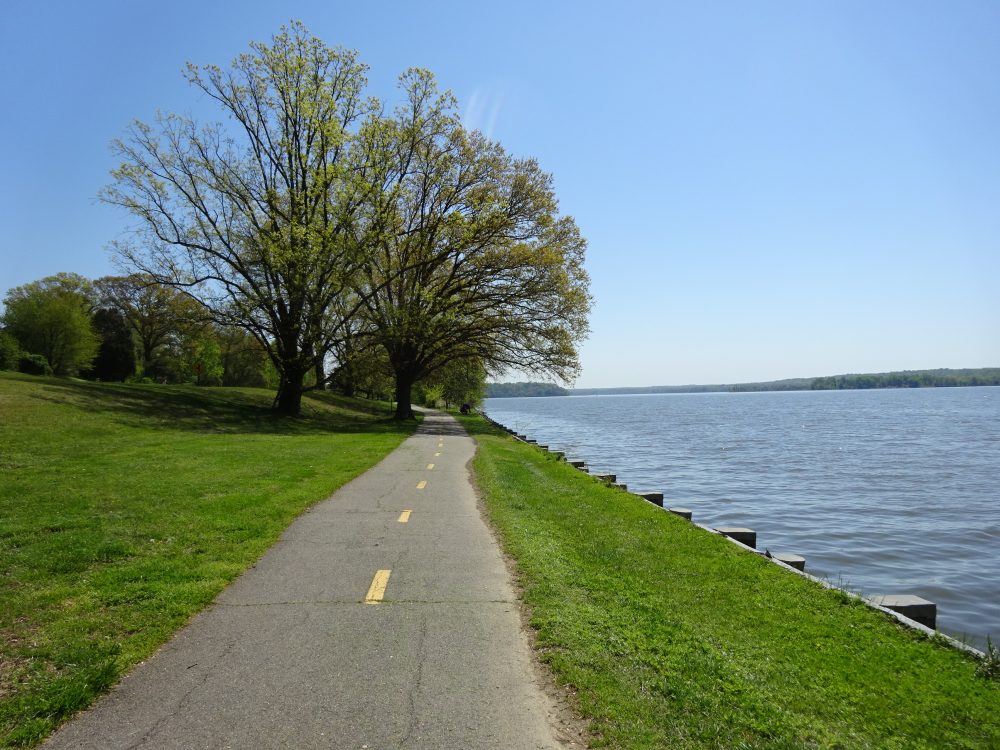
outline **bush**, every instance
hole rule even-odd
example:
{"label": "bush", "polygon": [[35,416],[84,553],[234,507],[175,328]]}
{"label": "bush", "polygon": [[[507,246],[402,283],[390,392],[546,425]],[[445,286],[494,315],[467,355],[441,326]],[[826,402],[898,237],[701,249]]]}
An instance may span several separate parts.
{"label": "bush", "polygon": [[426,386],[425,385],[423,397],[424,404],[428,407],[434,408],[438,407],[443,400],[444,386],[437,384]]}
{"label": "bush", "polygon": [[18,369],[23,373],[35,375],[52,375],[53,371],[48,361],[44,356],[36,354],[25,354],[20,359]]}
{"label": "bush", "polygon": [[5,331],[0,331],[0,370],[14,370],[18,368],[19,361],[24,354],[17,339]]}

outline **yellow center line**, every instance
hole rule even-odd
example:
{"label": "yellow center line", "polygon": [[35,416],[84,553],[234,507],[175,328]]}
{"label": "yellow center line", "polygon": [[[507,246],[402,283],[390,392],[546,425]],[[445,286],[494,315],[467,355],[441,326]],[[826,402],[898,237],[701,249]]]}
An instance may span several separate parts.
{"label": "yellow center line", "polygon": [[407,523],[411,514],[411,510],[405,510],[401,512],[401,513],[398,519],[398,523]]}
{"label": "yellow center line", "polygon": [[435,465],[436,464],[431,463],[427,465],[427,470],[433,470]]}
{"label": "yellow center line", "polygon": [[417,489],[421,490],[425,488],[427,484],[427,480],[421,480],[417,485]]}
{"label": "yellow center line", "polygon": [[383,599],[387,585],[392,570],[377,570],[364,601],[366,603],[378,603]]}
{"label": "yellow center line", "polygon": [[436,452],[434,455],[435,457],[439,457],[441,454],[440,452]]}

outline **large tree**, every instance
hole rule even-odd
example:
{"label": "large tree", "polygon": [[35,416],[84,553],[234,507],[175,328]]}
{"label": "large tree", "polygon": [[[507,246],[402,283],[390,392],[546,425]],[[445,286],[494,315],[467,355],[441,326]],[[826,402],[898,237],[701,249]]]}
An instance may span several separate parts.
{"label": "large tree", "polygon": [[353,51],[328,47],[296,22],[273,37],[271,44],[254,43],[226,69],[188,65],[186,79],[218,105],[234,127],[212,124],[201,126],[188,116],[160,115],[154,125],[135,122],[126,137],[114,142],[122,162],[102,196],[105,201],[124,207],[138,219],[139,241],[116,244],[127,266],[161,283],[184,291],[201,304],[216,323],[245,329],[265,348],[281,378],[275,406],[285,413],[298,414],[306,373],[321,364],[339,334],[339,321],[329,319],[333,303],[341,298],[356,265],[359,248],[349,233],[363,190],[346,164],[354,127],[374,106],[363,98],[366,70]]}
{"label": "large tree", "polygon": [[91,316],[94,306],[93,289],[88,280],[76,274],[61,273],[28,284],[10,289],[5,298],[5,310],[2,320],[4,326],[26,352],[44,356],[56,375],[74,375],[89,368],[98,352],[100,339],[93,327]]}
{"label": "large tree", "polygon": [[430,72],[413,69],[400,79],[407,98],[392,117],[372,116],[362,129],[359,172],[378,189],[366,203],[363,223],[367,251],[355,289],[364,303],[371,333],[384,347],[395,375],[398,418],[411,418],[410,398],[413,384],[451,363],[464,362],[496,372],[511,367],[571,379],[579,369],[576,346],[588,332],[589,280],[583,266],[585,243],[571,217],[560,217],[550,178],[534,160],[513,158],[498,144],[461,126],[452,96],[439,93]]}
{"label": "large tree", "polygon": [[169,351],[192,325],[199,323],[202,316],[202,308],[189,297],[168,286],[157,283],[152,277],[140,274],[134,274],[123,277],[103,277],[93,282],[100,305],[116,310],[123,315],[134,335],[138,346],[140,374],[152,377],[162,376],[166,368],[164,360]]}

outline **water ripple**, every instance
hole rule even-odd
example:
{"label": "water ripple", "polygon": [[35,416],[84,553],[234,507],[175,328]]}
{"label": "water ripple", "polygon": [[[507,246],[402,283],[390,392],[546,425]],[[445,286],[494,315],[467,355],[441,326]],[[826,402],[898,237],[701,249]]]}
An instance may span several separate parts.
{"label": "water ripple", "polygon": [[594,468],[613,473],[631,488],[663,490],[668,504],[690,506],[701,524],[750,526],[758,531],[758,546],[805,555],[809,571],[865,594],[913,593],[938,603],[940,629],[982,646],[988,633],[1000,637],[1000,387],[869,391],[568,397],[487,400],[487,413],[504,424],[587,462]]}

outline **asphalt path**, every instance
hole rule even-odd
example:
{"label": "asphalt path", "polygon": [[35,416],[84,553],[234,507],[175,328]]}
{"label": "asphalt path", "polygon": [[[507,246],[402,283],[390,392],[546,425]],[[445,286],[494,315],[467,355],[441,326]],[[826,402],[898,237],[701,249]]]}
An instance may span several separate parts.
{"label": "asphalt path", "polygon": [[495,539],[481,517],[467,467],[476,447],[458,423],[446,414],[428,413],[418,431],[382,462],[297,519],[265,555],[157,653],[128,674],[115,689],[52,736],[46,748],[352,748],[372,750],[391,748],[503,748],[508,750],[568,747],[558,728],[560,709],[542,688],[521,623],[515,595]]}

